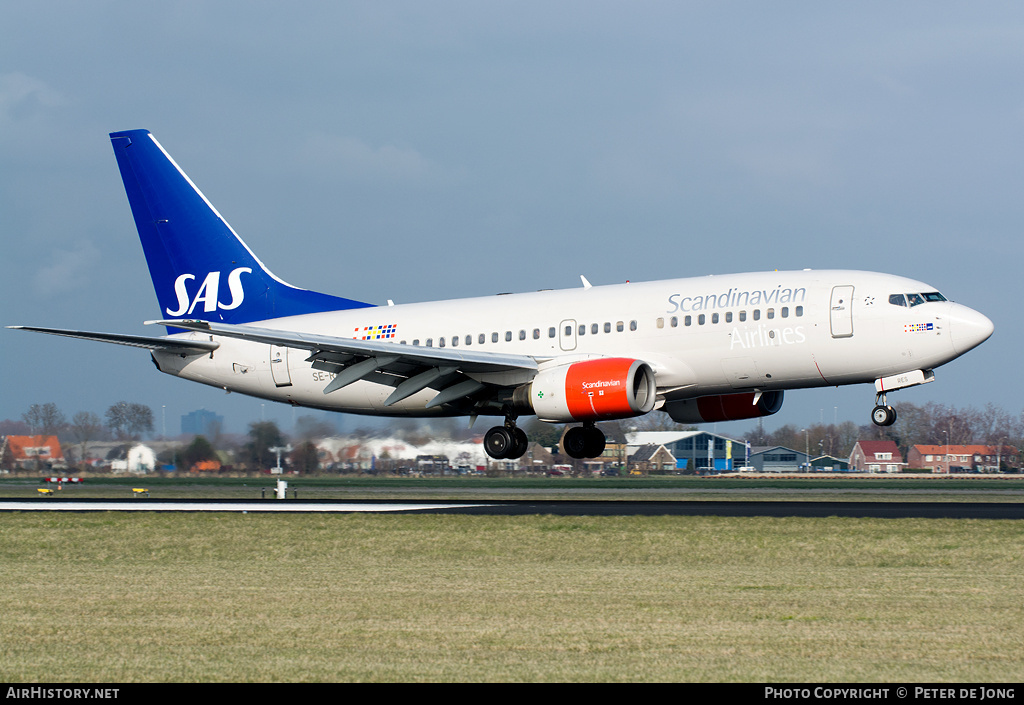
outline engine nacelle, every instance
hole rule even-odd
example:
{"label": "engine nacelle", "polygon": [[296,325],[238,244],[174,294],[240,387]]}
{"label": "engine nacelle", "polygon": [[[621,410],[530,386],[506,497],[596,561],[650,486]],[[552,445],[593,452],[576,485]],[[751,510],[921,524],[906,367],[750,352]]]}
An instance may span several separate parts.
{"label": "engine nacelle", "polygon": [[517,406],[529,407],[542,421],[555,422],[590,421],[619,419],[642,415],[654,409],[656,390],[655,376],[650,366],[639,360],[624,358],[599,358],[546,369],[539,372],[531,383],[518,388],[514,396]]}
{"label": "engine nacelle", "polygon": [[745,393],[702,397],[669,402],[663,408],[674,421],[681,423],[703,423],[749,419],[772,415],[781,409],[784,395],[783,391],[769,391],[761,394],[759,399],[754,403],[755,393]]}

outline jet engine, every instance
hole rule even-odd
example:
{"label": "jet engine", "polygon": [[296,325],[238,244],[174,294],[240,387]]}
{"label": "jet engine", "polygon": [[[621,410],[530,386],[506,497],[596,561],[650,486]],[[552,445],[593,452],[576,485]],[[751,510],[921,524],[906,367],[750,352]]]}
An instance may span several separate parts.
{"label": "jet engine", "polygon": [[755,393],[746,393],[701,397],[669,402],[664,405],[663,410],[667,412],[673,420],[679,423],[700,423],[739,420],[768,416],[776,413],[782,408],[784,391],[769,391],[756,396]]}
{"label": "jet engine", "polygon": [[654,408],[656,392],[655,376],[651,367],[642,361],[625,358],[598,358],[540,370],[532,382],[516,389],[514,395],[515,405],[519,408],[527,408],[537,415],[540,420],[550,422],[594,421],[626,418],[646,414]]}

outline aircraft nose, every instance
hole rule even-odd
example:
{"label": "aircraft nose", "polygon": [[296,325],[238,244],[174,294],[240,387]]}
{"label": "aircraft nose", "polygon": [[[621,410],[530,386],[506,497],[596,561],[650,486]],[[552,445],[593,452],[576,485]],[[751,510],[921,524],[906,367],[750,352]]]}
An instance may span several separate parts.
{"label": "aircraft nose", "polygon": [[990,337],[994,331],[994,326],[991,320],[979,312],[959,304],[951,304],[949,315],[949,328],[951,342],[955,351],[958,355],[966,352],[979,345]]}

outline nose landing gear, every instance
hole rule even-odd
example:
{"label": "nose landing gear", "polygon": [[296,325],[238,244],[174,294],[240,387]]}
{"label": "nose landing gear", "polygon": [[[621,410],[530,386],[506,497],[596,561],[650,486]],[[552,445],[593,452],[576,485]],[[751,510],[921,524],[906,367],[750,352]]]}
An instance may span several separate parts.
{"label": "nose landing gear", "polygon": [[881,392],[876,395],[876,404],[871,414],[872,422],[876,425],[882,427],[891,426],[897,420],[897,414],[895,410],[892,406],[887,405],[885,392]]}

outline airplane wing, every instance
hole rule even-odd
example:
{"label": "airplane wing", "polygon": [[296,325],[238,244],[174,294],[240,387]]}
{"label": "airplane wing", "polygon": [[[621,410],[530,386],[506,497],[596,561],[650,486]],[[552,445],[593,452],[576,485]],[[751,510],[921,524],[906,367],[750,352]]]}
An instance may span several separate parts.
{"label": "airplane wing", "polygon": [[119,344],[127,346],[174,353],[185,355],[194,355],[211,353],[219,347],[219,343],[209,340],[191,340],[160,337],[152,337],[94,332],[27,326],[8,326],[9,329],[25,330],[74,338]]}
{"label": "airplane wing", "polygon": [[334,373],[334,377],[323,390],[328,394],[362,379],[366,379],[396,387],[384,404],[390,406],[428,387],[439,393],[425,405],[432,408],[476,395],[490,386],[499,388],[519,385],[531,381],[538,370],[538,359],[530,356],[485,352],[465,349],[412,346],[387,342],[367,341],[291,331],[284,331],[244,325],[225,324],[194,320],[161,320],[146,323],[310,351],[307,361],[316,369]]}

